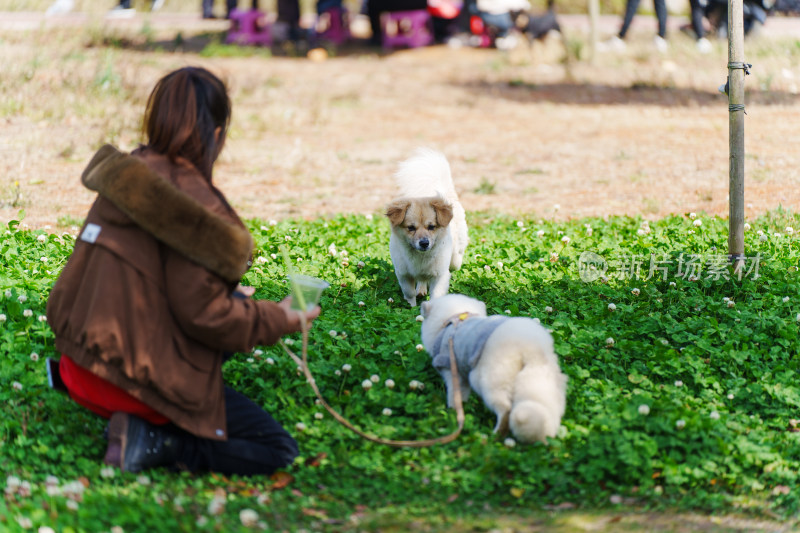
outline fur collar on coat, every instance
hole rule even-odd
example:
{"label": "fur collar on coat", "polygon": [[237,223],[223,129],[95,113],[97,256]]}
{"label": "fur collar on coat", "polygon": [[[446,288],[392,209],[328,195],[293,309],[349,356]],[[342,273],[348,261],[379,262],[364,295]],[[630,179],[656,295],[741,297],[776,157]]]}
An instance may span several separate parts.
{"label": "fur collar on coat", "polygon": [[94,156],[82,175],[82,184],[110,201],[144,230],[168,246],[228,281],[237,282],[249,268],[253,244],[251,235],[245,226],[212,212],[196,200],[180,190],[169,181],[155,172],[140,158],[121,152],[111,145],[105,145]]}

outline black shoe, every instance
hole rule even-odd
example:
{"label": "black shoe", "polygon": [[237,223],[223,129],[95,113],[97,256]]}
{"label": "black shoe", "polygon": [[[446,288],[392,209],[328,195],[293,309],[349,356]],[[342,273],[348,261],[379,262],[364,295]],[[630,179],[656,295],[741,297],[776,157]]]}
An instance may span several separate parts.
{"label": "black shoe", "polygon": [[123,471],[136,473],[154,467],[174,465],[179,455],[179,440],[177,436],[167,431],[163,428],[149,423],[135,416],[120,412],[115,412],[109,422],[109,440],[107,449],[104,459],[105,464],[118,467]]}

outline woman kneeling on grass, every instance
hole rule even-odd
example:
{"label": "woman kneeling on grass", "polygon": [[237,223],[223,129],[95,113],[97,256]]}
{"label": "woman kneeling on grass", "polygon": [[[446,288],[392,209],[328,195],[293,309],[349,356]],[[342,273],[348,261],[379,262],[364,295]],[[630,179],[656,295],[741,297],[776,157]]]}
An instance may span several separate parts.
{"label": "woman kneeling on grass", "polygon": [[[255,345],[275,343],[283,335],[299,331],[302,317],[290,308],[291,297],[279,302],[249,300],[253,290],[237,285],[250,264],[252,241],[248,231],[212,180],[212,169],[224,143],[232,109],[225,85],[206,69],[189,67],[172,72],[158,82],[148,100],[144,128],[148,143],[127,155],[107,144],[96,153],[81,177],[84,185],[98,193],[71,255],[49,297],[46,315],[56,337],[55,347],[63,354],[58,369],[72,399],[110,420],[105,463],[133,472],[159,466],[242,475],[268,474],[291,463],[298,454],[297,443],[267,412],[223,383],[221,368],[227,353],[251,351]],[[321,313],[318,307],[304,314],[309,322]]]}

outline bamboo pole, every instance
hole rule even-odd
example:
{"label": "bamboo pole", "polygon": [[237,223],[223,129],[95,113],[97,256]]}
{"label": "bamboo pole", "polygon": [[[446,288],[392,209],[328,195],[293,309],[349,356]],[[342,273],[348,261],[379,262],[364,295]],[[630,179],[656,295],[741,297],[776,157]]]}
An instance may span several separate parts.
{"label": "bamboo pole", "polygon": [[742,0],[728,0],[728,53],[729,139],[729,233],[728,242],[729,258],[736,268],[743,268],[744,260],[744,128],[744,81],[746,73],[744,54],[743,10]]}

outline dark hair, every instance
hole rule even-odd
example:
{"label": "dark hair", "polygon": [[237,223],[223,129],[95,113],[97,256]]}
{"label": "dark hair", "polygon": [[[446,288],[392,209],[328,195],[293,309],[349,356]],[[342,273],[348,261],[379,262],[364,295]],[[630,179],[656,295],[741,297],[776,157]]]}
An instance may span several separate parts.
{"label": "dark hair", "polygon": [[[231,103],[224,83],[215,75],[202,67],[185,67],[166,75],[158,81],[148,99],[143,128],[148,147],[167,156],[174,162],[177,157],[185,158],[193,164],[207,179],[211,179],[213,165],[223,147],[231,115]],[[219,127],[219,135],[214,133]]]}

